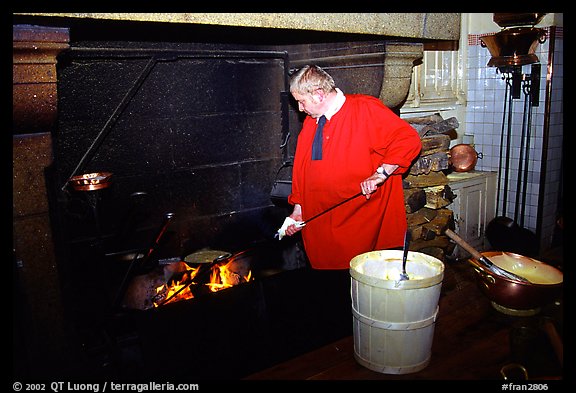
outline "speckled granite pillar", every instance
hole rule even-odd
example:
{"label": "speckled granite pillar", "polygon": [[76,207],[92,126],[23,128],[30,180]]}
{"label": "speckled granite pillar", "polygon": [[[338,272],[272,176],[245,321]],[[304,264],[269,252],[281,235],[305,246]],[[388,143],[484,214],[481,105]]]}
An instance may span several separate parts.
{"label": "speckled granite pillar", "polygon": [[14,25],[13,30],[13,133],[21,133],[44,132],[49,131],[53,124],[56,116],[57,92],[56,58],[59,53],[68,48],[68,29],[26,25]]}
{"label": "speckled granite pillar", "polygon": [[382,86],[379,99],[390,108],[400,107],[408,96],[411,82],[412,72],[415,62],[423,57],[423,44],[415,43],[417,44],[397,43],[391,42],[386,44],[386,54],[384,58],[384,70]]}
{"label": "speckled granite pillar", "polygon": [[52,163],[52,140],[50,131],[56,118],[57,89],[56,80],[56,56],[68,46],[68,30],[25,25],[13,27],[13,231],[15,301],[14,306],[14,345],[15,373],[26,373],[31,368],[44,370],[50,376],[52,360],[55,356],[62,358],[64,354],[64,328],[59,279],[53,244],[44,174],[44,169]]}

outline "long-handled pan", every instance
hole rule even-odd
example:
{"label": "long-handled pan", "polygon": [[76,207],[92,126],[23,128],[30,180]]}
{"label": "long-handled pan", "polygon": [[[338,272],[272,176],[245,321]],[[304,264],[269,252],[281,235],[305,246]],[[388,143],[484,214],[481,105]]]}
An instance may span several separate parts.
{"label": "long-handled pan", "polygon": [[[362,191],[361,191],[341,201],[319,213],[304,221],[297,223],[298,226],[302,227],[312,221],[346,203],[360,196],[364,195]],[[277,239],[281,240],[284,235],[280,233],[284,230],[284,226],[288,223],[285,221],[283,225],[274,236]],[[384,183],[382,181],[376,185],[379,187]]]}
{"label": "long-handled pan", "polygon": [[[356,194],[352,196],[347,198],[340,202],[317,214],[301,223],[302,226],[323,215],[344,204],[360,196],[364,195],[362,191],[361,191]],[[381,182],[377,184],[378,189],[383,183],[384,182]],[[388,173],[387,177],[391,176]]]}
{"label": "long-handled pan", "polygon": [[517,275],[501,268],[490,261],[487,257],[483,255],[475,249],[463,239],[451,230],[446,228],[445,234],[453,240],[459,245],[467,251],[487,269],[492,272],[498,275],[503,276],[512,280],[521,281],[519,282],[529,283],[529,280],[523,277]]}
{"label": "long-handled pan", "polygon": [[288,217],[285,220],[282,226],[276,233],[274,237],[280,240],[284,237],[284,233],[288,225],[292,223],[300,227],[304,226],[315,219],[352,200],[364,194],[360,192],[348,198],[347,198],[340,202],[319,213],[304,221],[300,222],[296,222]]}
{"label": "long-handled pan", "polygon": [[342,205],[364,194],[360,192],[340,202],[321,212],[304,221],[301,225],[303,225],[307,224],[313,220],[325,214]]}

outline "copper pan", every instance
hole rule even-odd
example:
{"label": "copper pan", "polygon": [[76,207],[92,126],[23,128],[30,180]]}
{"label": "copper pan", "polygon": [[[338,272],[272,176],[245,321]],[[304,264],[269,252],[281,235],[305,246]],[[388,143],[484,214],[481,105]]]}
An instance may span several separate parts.
{"label": "copper pan", "polygon": [[109,187],[111,183],[110,178],[112,177],[112,173],[108,172],[96,172],[70,177],[69,183],[74,190],[81,191],[90,191],[97,190]]}
{"label": "copper pan", "polygon": [[449,156],[449,163],[452,168],[457,172],[466,172],[470,171],[474,169],[477,162],[478,158],[482,158],[482,154],[477,152],[471,145],[467,144],[457,144],[450,149]]}
{"label": "copper pan", "polygon": [[531,312],[539,309],[543,306],[556,300],[560,297],[563,284],[563,273],[554,267],[532,258],[513,253],[500,251],[489,251],[480,253],[502,268],[529,279],[528,283],[519,282],[500,275],[493,274],[485,269],[475,257],[470,258],[469,262],[473,264],[475,272],[478,276],[480,289],[492,302],[495,308],[506,313],[512,314],[517,311]]}

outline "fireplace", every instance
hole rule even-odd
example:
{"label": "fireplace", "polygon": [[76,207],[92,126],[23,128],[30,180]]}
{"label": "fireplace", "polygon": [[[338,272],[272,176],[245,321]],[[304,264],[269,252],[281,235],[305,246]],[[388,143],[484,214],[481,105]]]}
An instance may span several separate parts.
{"label": "fireplace", "polygon": [[216,292],[194,291],[194,298],[172,302],[160,306],[141,309],[122,306],[112,310],[106,306],[95,307],[104,294],[99,279],[86,290],[78,303],[77,333],[82,347],[81,357],[84,367],[77,370],[77,376],[88,378],[103,377],[144,378],[151,375],[156,377],[229,380],[238,379],[351,334],[350,303],[348,291],[349,279],[347,272],[319,272],[306,268],[282,269],[279,262],[283,259],[275,245],[263,243],[232,256],[244,262],[249,261],[253,279]]}
{"label": "fireplace", "polygon": [[[52,159],[45,169],[47,208],[53,250],[65,329],[73,334],[63,340],[82,362],[69,361],[78,368],[48,367],[48,374],[75,372],[82,376],[138,376],[159,375],[205,378],[238,378],[352,333],[348,291],[338,289],[350,284],[346,273],[316,272],[308,268],[304,252],[297,239],[273,239],[288,211],[271,203],[269,192],[276,173],[284,158],[280,146],[287,141],[288,155],[293,154],[301,119],[286,89],[290,72],[311,61],[329,69],[344,91],[367,93],[385,100],[384,91],[402,91],[389,85],[409,85],[410,72],[401,77],[392,70],[412,67],[422,53],[422,44],[413,39],[391,40],[375,35],[196,25],[136,24],[130,21],[27,19],[21,21],[70,28],[70,48],[62,49],[57,58],[57,117],[52,128],[35,130],[40,139],[49,136]],[[149,260],[154,268],[166,261],[182,260],[189,254],[206,248],[251,256],[253,280],[213,293],[151,309],[119,308],[116,301],[125,280],[146,273],[146,269],[130,271],[131,255],[145,254],[153,247]],[[109,186],[94,190],[77,190],[69,185],[73,176],[110,173]],[[33,359],[29,371],[33,376],[46,365],[50,354]],[[23,238],[17,240],[19,254],[26,254]],[[407,92],[392,100],[392,107],[400,105]],[[168,213],[172,218],[166,228],[164,220]]]}
{"label": "fireplace", "polygon": [[[142,43],[126,45],[99,42],[97,47],[73,47],[59,59],[59,104],[58,131],[54,139],[54,163],[48,172],[53,213],[58,224],[58,240],[62,258],[61,271],[67,286],[63,297],[87,354],[113,370],[127,376],[163,375],[208,378],[237,378],[352,333],[346,297],[338,296],[335,287],[347,296],[346,280],[335,286],[328,272],[317,277],[309,269],[295,239],[280,242],[273,237],[287,211],[270,203],[269,191],[277,168],[282,164],[279,144],[288,132],[289,117],[297,117],[287,98],[288,54],[284,51],[198,44],[188,47],[166,43],[160,49]],[[156,307],[126,307],[126,295],[134,281],[159,270],[165,261],[184,260],[187,255],[206,248],[230,252],[232,259],[249,259],[252,279],[216,293],[204,292],[191,299]],[[108,173],[110,185],[96,190],[73,189],[68,180],[83,173]],[[139,253],[149,258],[134,269]]]}

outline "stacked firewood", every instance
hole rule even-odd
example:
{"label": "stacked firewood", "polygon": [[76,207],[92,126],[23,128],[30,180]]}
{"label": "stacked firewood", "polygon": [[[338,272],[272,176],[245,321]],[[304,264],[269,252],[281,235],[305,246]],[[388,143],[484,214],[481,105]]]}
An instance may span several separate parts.
{"label": "stacked firewood", "polygon": [[403,182],[405,205],[407,214],[408,224],[412,239],[409,249],[431,255],[442,260],[453,252],[455,245],[444,233],[447,228],[454,229],[454,220],[453,213],[449,206],[455,197],[448,183],[448,179],[445,173],[449,168],[450,139],[454,139],[458,122],[454,117],[444,120],[438,113],[431,116],[405,119],[419,132],[422,143],[422,150]]}

